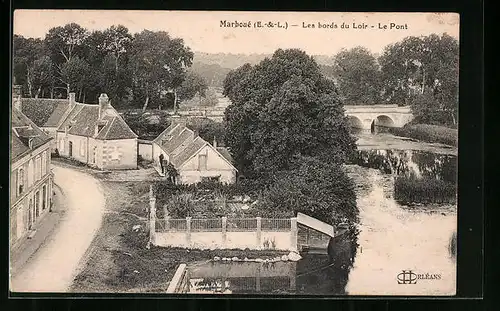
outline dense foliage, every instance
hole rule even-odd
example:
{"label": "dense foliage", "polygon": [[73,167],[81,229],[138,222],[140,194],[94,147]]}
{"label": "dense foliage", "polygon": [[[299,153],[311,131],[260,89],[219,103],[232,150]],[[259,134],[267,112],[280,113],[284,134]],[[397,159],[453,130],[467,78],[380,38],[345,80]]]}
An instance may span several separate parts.
{"label": "dense foliage", "polygon": [[355,143],[349,132],[346,118],[334,84],[322,75],[316,62],[304,52],[295,49],[287,50],[279,49],[269,58],[254,66],[247,64],[229,73],[224,84],[224,92],[232,101],[225,114],[226,128],[225,141],[230,150],[238,168],[244,174],[265,174],[287,169],[294,155],[317,156],[328,162],[341,163],[355,148]]}
{"label": "dense foliage", "polygon": [[341,94],[346,105],[369,105],[382,103],[382,85],[380,69],[376,59],[365,47],[356,47],[349,50],[342,49],[334,58],[333,75],[336,79]]}
{"label": "dense foliage", "polygon": [[427,203],[448,203],[452,204],[456,203],[457,193],[456,183],[429,178],[416,179],[418,178],[411,178],[400,176],[395,179],[394,190],[394,197],[396,201],[404,204]]}
{"label": "dense foliage", "polygon": [[161,31],[156,32],[145,30],[132,36],[126,27],[119,25],[110,27],[103,31],[89,31],[74,22],[66,25],[50,29],[43,40],[27,38],[17,35],[13,38],[14,72],[13,72],[15,83],[23,85],[23,96],[51,98],[66,98],[69,92],[76,92],[78,102],[96,102],[100,93],[107,93],[116,108],[166,107],[172,105],[178,92],[177,102],[191,98],[197,93],[203,93],[207,87],[206,81],[194,72],[186,73],[192,63],[193,53],[180,38],[172,38],[168,33]]}
{"label": "dense foliage", "polygon": [[354,221],[357,219],[358,213],[353,183],[339,165],[332,165],[324,162],[316,158],[306,157],[297,157],[292,164],[293,169],[281,172],[276,175],[272,184],[263,194],[263,198],[260,204],[270,215],[278,217],[284,213],[288,213],[295,216],[297,212],[301,212],[318,219],[331,224],[338,224],[347,220]]}
{"label": "dense foliage", "polygon": [[[383,83],[385,87],[385,95],[388,101],[401,105],[411,105],[417,122],[428,122],[436,119],[444,124],[457,124],[458,98],[458,68],[459,47],[456,39],[446,34],[439,36],[434,34],[423,37],[408,37],[397,43],[387,46],[379,60],[381,66]],[[442,120],[444,114],[447,118]]]}
{"label": "dense foliage", "polygon": [[456,39],[446,34],[440,36],[433,34],[428,36],[417,37],[411,36],[393,44],[386,46],[382,54],[378,58],[363,47],[356,47],[349,50],[342,50],[334,56],[332,65],[322,65],[322,72],[327,76],[337,82],[341,94],[346,104],[353,105],[364,105],[388,103],[411,106],[416,122],[452,126],[457,125],[458,93],[459,45]]}
{"label": "dense foliage", "polygon": [[408,137],[431,143],[440,143],[452,146],[458,146],[458,130],[451,128],[436,125],[420,124],[409,124],[401,128],[392,128],[389,130],[392,134],[405,137]]}

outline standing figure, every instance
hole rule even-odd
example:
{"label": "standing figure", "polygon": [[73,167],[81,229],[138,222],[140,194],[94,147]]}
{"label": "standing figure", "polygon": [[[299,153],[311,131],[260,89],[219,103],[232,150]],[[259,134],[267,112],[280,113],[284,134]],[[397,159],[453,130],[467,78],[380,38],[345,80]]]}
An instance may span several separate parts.
{"label": "standing figure", "polygon": [[166,173],[164,171],[164,162],[163,164],[164,159],[164,155],[162,153],[161,155],[160,153],[159,158],[161,169],[162,174]]}

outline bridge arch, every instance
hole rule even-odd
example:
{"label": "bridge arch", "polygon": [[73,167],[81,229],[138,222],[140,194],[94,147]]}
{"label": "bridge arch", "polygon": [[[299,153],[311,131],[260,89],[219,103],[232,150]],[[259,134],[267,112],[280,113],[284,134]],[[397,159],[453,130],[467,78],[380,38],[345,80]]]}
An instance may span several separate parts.
{"label": "bridge arch", "polygon": [[395,123],[394,119],[386,115],[378,115],[373,121],[375,126],[388,127],[395,127]]}
{"label": "bridge arch", "polygon": [[361,119],[357,117],[352,115],[348,115],[348,123],[351,128],[362,129],[363,129],[363,123]]}

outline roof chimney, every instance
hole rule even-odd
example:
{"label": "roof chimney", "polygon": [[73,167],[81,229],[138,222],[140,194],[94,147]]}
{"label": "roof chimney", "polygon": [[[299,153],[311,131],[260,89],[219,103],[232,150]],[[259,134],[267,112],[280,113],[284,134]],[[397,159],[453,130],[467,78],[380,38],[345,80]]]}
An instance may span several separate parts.
{"label": "roof chimney", "polygon": [[109,103],[109,99],[107,95],[108,94],[102,93],[99,98],[99,118],[100,120],[103,116],[105,111],[108,107]]}
{"label": "roof chimney", "polygon": [[216,136],[214,136],[213,145],[214,148],[217,148],[217,143]]}
{"label": "roof chimney", "polygon": [[12,90],[12,106],[21,111],[22,109],[21,97],[22,95],[22,86],[20,85],[13,85]]}

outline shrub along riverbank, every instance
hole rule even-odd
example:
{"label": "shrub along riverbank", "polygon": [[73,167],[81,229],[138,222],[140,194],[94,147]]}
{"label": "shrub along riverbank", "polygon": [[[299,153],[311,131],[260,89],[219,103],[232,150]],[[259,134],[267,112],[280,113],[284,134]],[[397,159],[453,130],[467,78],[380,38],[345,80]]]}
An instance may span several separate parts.
{"label": "shrub along riverbank", "polygon": [[446,181],[441,180],[424,178],[422,179],[411,178],[400,176],[395,179],[394,188],[394,196],[395,200],[403,204],[428,203],[435,203],[439,204],[448,203],[454,204],[456,202],[457,190],[456,184]]}
{"label": "shrub along riverbank", "polygon": [[453,146],[457,146],[458,142],[458,130],[451,128],[442,126],[425,124],[408,124],[401,128],[390,128],[389,132],[395,135],[400,136],[412,138],[423,141],[431,143],[440,143]]}

